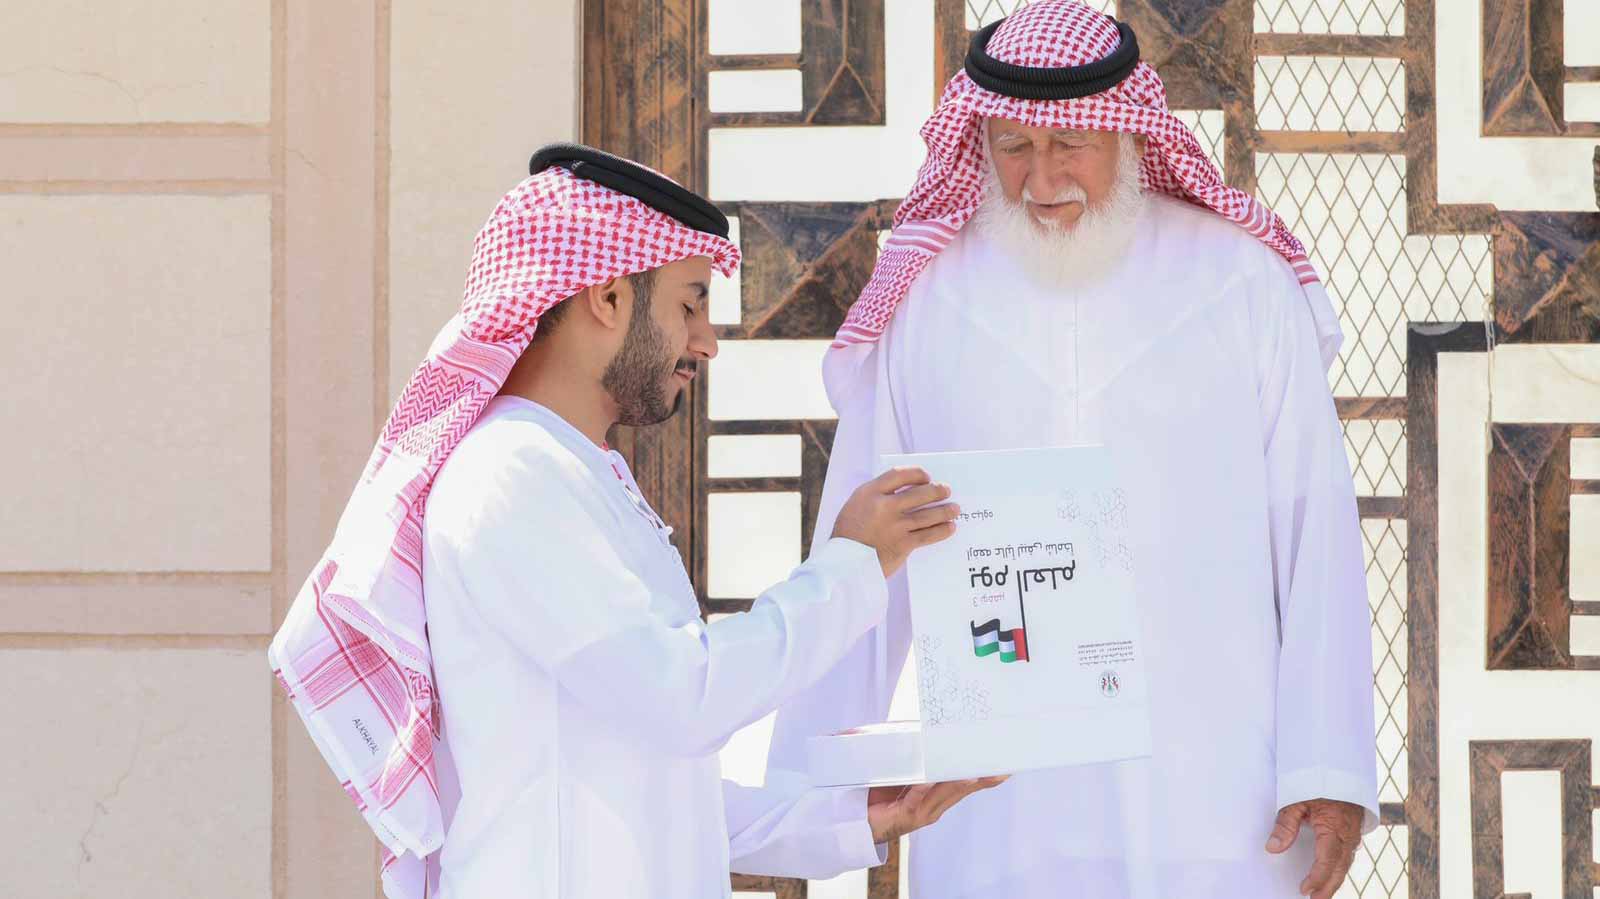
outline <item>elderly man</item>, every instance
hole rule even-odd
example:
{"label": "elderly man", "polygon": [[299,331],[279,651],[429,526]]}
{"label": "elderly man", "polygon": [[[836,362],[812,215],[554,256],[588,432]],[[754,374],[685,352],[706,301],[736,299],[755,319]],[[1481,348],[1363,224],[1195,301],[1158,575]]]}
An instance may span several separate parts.
{"label": "elderly man", "polygon": [[706,305],[710,271],[730,272],[739,259],[724,218],[712,205],[647,168],[585,147],[554,145],[535,154],[531,176],[503,198],[478,236],[463,304],[405,388],[326,554],[297,598],[270,650],[271,662],[320,749],[391,855],[384,865],[385,890],[392,899],[499,897],[712,896],[729,894],[728,869],[818,877],[882,862],[885,842],[938,817],[953,801],[994,781],[948,783],[870,799],[867,790],[810,791],[795,783],[753,790],[720,780],[716,751],[732,734],[815,680],[883,615],[886,580],[911,549],[949,536],[955,512],[945,489],[915,470],[892,471],[856,492],[812,558],[743,613],[705,625],[669,529],[652,510],[605,435],[615,423],[646,427],[670,416],[699,366],[717,353]]}
{"label": "elderly man", "polygon": [[[1333,895],[1377,812],[1368,614],[1356,502],[1326,373],[1340,337],[1330,304],[1298,242],[1266,207],[1225,185],[1191,134],[1166,110],[1164,89],[1128,27],[1073,0],[1044,0],[980,31],[922,134],[929,152],[873,274],[823,363],[828,392],[840,418],[817,528],[824,534],[847,494],[874,474],[880,453],[956,451],[1103,443],[1127,461],[1154,749],[1151,759],[1020,774],[912,837],[910,881],[916,899],[999,897],[1189,899]],[[789,772],[803,767],[805,737],[885,718],[891,685],[907,654],[910,631],[904,578],[893,581],[888,619],[817,686],[779,712],[770,765]]]}

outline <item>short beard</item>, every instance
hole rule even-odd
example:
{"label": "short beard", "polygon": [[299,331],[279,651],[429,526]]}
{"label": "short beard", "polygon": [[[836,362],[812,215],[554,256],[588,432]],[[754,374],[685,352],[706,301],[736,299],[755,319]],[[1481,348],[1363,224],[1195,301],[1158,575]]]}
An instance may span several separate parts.
{"label": "short beard", "polygon": [[654,425],[671,418],[682,405],[683,391],[679,391],[670,403],[666,398],[666,383],[675,367],[663,333],[654,321],[652,305],[653,273],[628,277],[634,293],[631,319],[621,347],[608,364],[602,376],[602,384],[618,408],[618,424],[634,427]]}
{"label": "short beard", "polygon": [[1117,167],[1112,189],[1102,202],[1088,209],[1068,228],[1034,219],[1022,201],[1012,202],[1005,197],[994,163],[985,153],[984,196],[973,221],[980,232],[1016,260],[1033,279],[1049,287],[1062,288],[1099,279],[1123,259],[1144,205],[1144,194],[1140,184],[1141,160],[1132,134],[1119,133]]}

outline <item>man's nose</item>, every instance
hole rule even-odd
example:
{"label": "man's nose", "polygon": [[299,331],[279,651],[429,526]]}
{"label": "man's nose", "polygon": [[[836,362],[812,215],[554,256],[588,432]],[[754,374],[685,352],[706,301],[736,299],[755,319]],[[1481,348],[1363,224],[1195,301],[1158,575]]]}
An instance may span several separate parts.
{"label": "man's nose", "polygon": [[718,355],[718,342],[714,327],[707,316],[696,316],[693,320],[688,347],[691,354],[703,360],[712,360]]}
{"label": "man's nose", "polygon": [[1024,183],[1026,193],[1034,202],[1048,203],[1053,199],[1058,189],[1056,179],[1051,178],[1041,167],[1035,167],[1029,174]]}
{"label": "man's nose", "polygon": [[1069,176],[1063,173],[1052,173],[1042,166],[1036,166],[1027,183],[1027,188],[1034,201],[1042,203],[1049,203],[1055,200],[1060,194],[1065,193],[1076,186],[1076,182]]}

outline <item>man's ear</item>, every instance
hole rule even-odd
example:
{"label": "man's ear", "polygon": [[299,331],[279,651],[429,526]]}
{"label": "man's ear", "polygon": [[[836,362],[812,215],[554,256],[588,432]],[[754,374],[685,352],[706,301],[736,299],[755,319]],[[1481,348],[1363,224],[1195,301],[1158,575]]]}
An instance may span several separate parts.
{"label": "man's ear", "polygon": [[632,291],[630,285],[625,277],[617,277],[585,289],[584,306],[601,326],[608,328],[616,328],[625,323],[624,307],[630,305]]}
{"label": "man's ear", "polygon": [[1144,134],[1139,134],[1135,136],[1135,142],[1136,154],[1142,158],[1145,154],[1148,143],[1148,139]]}

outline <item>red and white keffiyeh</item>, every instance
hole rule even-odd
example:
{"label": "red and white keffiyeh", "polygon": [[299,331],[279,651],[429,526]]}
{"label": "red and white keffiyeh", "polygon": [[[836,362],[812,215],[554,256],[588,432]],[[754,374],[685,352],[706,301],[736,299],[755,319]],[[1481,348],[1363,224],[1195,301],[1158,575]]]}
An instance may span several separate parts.
{"label": "red and white keffiyeh", "polygon": [[[1332,364],[1342,337],[1332,305],[1300,243],[1275,214],[1257,199],[1226,185],[1191,131],[1169,112],[1163,83],[1150,65],[1140,62],[1130,76],[1109,90],[1080,99],[1036,100],[1005,96],[982,88],[963,70],[950,80],[934,113],[920,131],[929,151],[915,184],[894,215],[894,226],[870,279],[839,329],[826,366],[831,393],[865,355],[848,348],[877,342],[916,278],[974,215],[983,197],[985,155],[981,124],[985,118],[1004,118],[1035,127],[1108,131],[1143,135],[1148,139],[1140,173],[1143,189],[1164,193],[1211,210],[1239,225],[1287,259],[1304,288],[1318,331],[1324,365]],[[1120,44],[1117,28],[1108,17],[1076,0],[1037,0],[1009,16],[991,36],[986,50],[994,60],[1039,69],[1077,67],[1106,58]]]}
{"label": "red and white keffiyeh", "polygon": [[400,395],[324,556],[301,589],[268,652],[271,665],[328,763],[389,853],[384,865],[384,890],[395,899],[422,899],[427,888],[426,859],[442,846],[452,778],[435,767],[435,750],[440,747],[421,572],[424,503],[437,471],[497,392],[531,339],[542,312],[588,286],[695,256],[709,256],[720,273],[730,275],[739,263],[739,249],[727,239],[693,229],[639,200],[554,167],[529,177],[503,197],[477,236],[461,309],[446,325]]}

